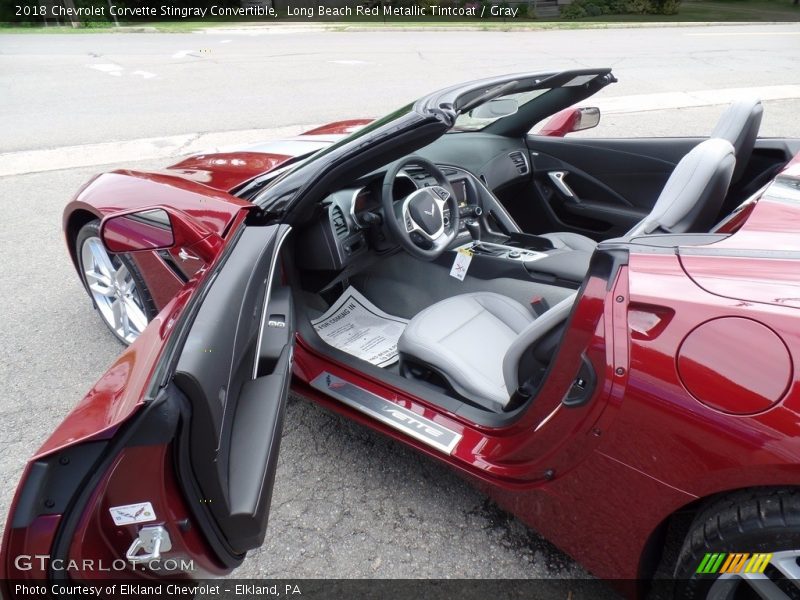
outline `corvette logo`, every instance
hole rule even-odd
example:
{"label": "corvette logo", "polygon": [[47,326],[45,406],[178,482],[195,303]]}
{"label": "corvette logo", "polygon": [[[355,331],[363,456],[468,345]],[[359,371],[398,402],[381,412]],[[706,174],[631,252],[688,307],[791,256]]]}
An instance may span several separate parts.
{"label": "corvette logo", "polygon": [[141,523],[156,520],[156,515],[151,502],[141,502],[141,503],[112,507],[108,508],[115,525],[119,526],[137,523]]}
{"label": "corvette logo", "polygon": [[434,212],[434,206],[432,203],[430,211],[422,211],[426,214],[430,216],[433,216]]}
{"label": "corvette logo", "polygon": [[773,555],[770,553],[706,553],[696,571],[697,574],[727,574],[750,573],[763,573],[768,565]]}
{"label": "corvette logo", "polygon": [[423,422],[398,410],[389,408],[387,408],[383,411],[391,415],[396,419],[425,433],[430,436],[439,437],[443,434],[439,430],[429,426]]}

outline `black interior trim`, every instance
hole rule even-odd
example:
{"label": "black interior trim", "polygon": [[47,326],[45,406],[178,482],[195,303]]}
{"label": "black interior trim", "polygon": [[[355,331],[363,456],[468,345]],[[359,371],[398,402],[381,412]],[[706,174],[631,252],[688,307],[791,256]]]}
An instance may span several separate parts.
{"label": "black interior trim", "polygon": [[[267,281],[280,285],[272,277],[276,254],[287,230],[285,226],[246,227],[223,270],[218,275],[198,312],[177,364],[173,381],[190,403],[190,413],[185,415],[184,435],[188,435],[188,451],[183,450],[191,465],[190,474],[183,468],[183,483],[196,478],[196,488],[231,554],[240,555],[260,545],[265,535],[278,441],[272,439],[282,424],[283,407],[288,391],[291,340],[286,327],[266,327],[268,341],[279,331],[273,342],[283,340],[285,347],[276,362],[271,342],[261,346],[265,361],[260,361],[262,368],[271,361],[272,371],[254,379],[254,368],[263,314],[267,326],[270,306],[264,306]],[[269,395],[256,402],[253,396],[258,393]],[[258,428],[255,419],[262,419],[266,429]],[[286,307],[282,307],[284,319],[291,318]]]}
{"label": "black interior trim", "polygon": [[106,441],[84,443],[67,448],[62,451],[38,460],[32,464],[19,495],[10,525],[12,529],[28,527],[37,517],[44,515],[65,514],[83,479],[90,472],[107,446]]}

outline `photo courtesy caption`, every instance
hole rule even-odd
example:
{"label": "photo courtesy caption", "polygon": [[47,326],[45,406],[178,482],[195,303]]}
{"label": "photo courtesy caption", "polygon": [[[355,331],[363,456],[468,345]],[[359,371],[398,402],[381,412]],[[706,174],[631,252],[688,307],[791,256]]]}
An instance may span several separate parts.
{"label": "photo courtesy caption", "polygon": [[41,597],[48,594],[58,597],[65,595],[96,596],[119,595],[123,596],[160,595],[193,595],[216,596],[232,592],[236,595],[258,595],[266,597],[271,596],[277,597],[284,596],[303,595],[300,587],[295,584],[279,584],[263,585],[255,583],[249,584],[241,584],[225,587],[221,584],[189,584],[175,583],[165,584],[161,583],[155,584],[148,583],[138,584],[96,584],[55,584],[45,585],[15,584],[15,594]]}

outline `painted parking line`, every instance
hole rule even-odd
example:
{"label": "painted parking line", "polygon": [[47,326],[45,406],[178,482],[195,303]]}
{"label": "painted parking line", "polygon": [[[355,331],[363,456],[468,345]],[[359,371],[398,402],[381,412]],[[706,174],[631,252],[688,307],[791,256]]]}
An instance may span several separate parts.
{"label": "painted parking line", "polygon": [[98,63],[86,65],[87,67],[107,74],[113,76],[120,77],[124,71],[123,67],[117,64],[113,63]]}
{"label": "painted parking line", "polygon": [[[115,63],[95,63],[93,64],[87,64],[86,67],[114,77],[121,77],[126,74],[126,70],[122,66]],[[143,70],[135,70],[130,72],[130,75],[144,79],[151,79],[158,76],[154,73]]]}
{"label": "painted parking line", "polygon": [[345,65],[350,66],[354,66],[371,64],[366,61],[353,59],[350,60],[345,59],[341,60],[331,60],[327,61],[328,63],[335,64]]}

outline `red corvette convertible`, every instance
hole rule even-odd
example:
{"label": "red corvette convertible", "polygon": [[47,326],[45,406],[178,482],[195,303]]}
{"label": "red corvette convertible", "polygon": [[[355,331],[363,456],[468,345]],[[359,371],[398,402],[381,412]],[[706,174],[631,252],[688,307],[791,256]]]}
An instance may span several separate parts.
{"label": "red corvette convertible", "polygon": [[[439,90],[375,122],[344,122],[244,151],[197,155],[158,172],[117,171],[100,175],[85,185],[64,211],[64,231],[73,263],[102,319],[129,347],[30,460],[15,496],[0,557],[0,576],[19,581],[201,577],[228,573],[264,541],[287,395],[291,390],[446,463],[603,579],[634,580],[627,592],[643,593],[656,572],[673,574],[675,597],[797,597],[800,549],[800,167],[798,140],[757,138],[763,108],[758,100],[733,103],[707,138],[583,139],[562,135],[597,123],[597,109],[569,109],[616,80],[608,68],[499,76]],[[667,539],[679,540],[670,563],[662,551]]]}

